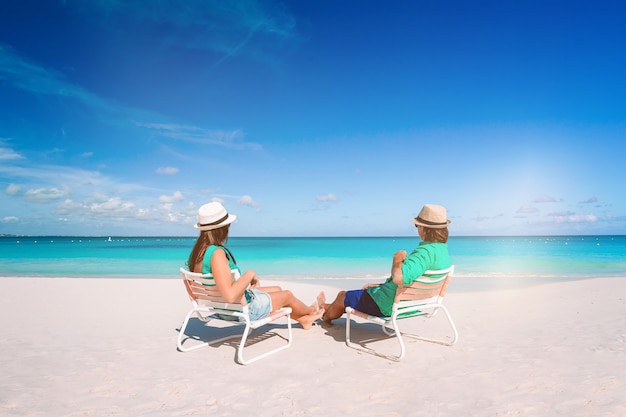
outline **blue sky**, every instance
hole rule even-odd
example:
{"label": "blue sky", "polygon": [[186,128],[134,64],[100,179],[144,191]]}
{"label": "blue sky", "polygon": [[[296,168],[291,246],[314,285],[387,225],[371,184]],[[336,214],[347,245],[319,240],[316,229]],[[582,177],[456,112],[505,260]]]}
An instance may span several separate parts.
{"label": "blue sky", "polygon": [[425,202],[446,205],[453,235],[626,234],[625,154],[626,124],[626,6],[621,1],[474,1],[290,1],[27,1],[4,3],[0,15],[0,233],[41,235],[193,235],[198,206],[217,199],[238,217],[231,234],[242,236],[309,236],[414,235],[410,220]]}

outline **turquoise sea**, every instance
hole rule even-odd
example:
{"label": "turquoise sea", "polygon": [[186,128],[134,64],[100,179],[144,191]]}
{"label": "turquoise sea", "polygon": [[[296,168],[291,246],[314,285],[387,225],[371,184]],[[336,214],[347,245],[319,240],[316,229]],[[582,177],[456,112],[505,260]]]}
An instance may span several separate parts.
{"label": "turquoise sea", "polygon": [[[583,279],[597,277],[626,277],[626,236],[540,236],[508,237],[453,237],[448,242],[451,255],[456,266],[455,283],[450,289],[463,291],[488,287],[511,287],[540,282]],[[65,277],[148,278],[179,279],[178,268],[184,265],[196,237],[79,237],[41,236],[37,237],[0,237],[0,277],[14,276]],[[417,237],[326,237],[322,238],[286,237],[231,237],[228,244],[242,269],[253,269],[263,278],[290,281],[294,280],[321,283],[342,288],[359,286],[365,282],[382,280],[389,274],[393,252],[403,249],[410,252],[419,242]]]}

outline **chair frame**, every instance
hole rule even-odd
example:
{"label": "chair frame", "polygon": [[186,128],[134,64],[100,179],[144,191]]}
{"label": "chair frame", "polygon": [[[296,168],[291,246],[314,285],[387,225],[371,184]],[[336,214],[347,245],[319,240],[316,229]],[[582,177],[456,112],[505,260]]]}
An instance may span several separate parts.
{"label": "chair frame", "polygon": [[[283,307],[273,312],[268,316],[258,320],[251,320],[247,305],[240,303],[229,303],[224,300],[218,290],[212,274],[204,274],[191,272],[183,268],[179,268],[187,292],[191,300],[192,307],[187,314],[180,329],[177,344],[178,350],[186,352],[240,336],[237,334],[200,343],[186,347],[182,344],[188,339],[192,338],[198,340],[198,338],[184,334],[190,319],[194,315],[207,326],[211,320],[226,322],[232,325],[245,325],[237,351],[237,359],[239,363],[246,365],[288,348],[292,345],[291,307]],[[274,321],[282,317],[286,317],[288,333],[287,343],[248,359],[244,358],[244,348],[248,337],[251,331]],[[234,279],[239,279],[239,271],[235,269],[230,271]]]}
{"label": "chair frame", "polygon": [[[392,309],[392,315],[388,317],[378,317],[369,315],[349,307],[345,309],[347,315],[346,322],[346,345],[352,348],[392,359],[399,362],[405,355],[406,351],[403,335],[424,341],[450,346],[454,345],[458,339],[458,332],[450,314],[443,304],[443,300],[451,277],[454,272],[454,265],[449,268],[442,270],[428,270],[409,286],[399,286],[396,295]],[[382,355],[373,350],[351,341],[350,337],[353,315],[364,320],[381,325],[383,331],[386,335],[396,337],[400,345],[400,355]],[[401,331],[399,327],[399,321],[413,317],[424,316],[428,318],[434,316],[439,310],[443,311],[453,332],[453,336],[451,341],[436,340]]]}

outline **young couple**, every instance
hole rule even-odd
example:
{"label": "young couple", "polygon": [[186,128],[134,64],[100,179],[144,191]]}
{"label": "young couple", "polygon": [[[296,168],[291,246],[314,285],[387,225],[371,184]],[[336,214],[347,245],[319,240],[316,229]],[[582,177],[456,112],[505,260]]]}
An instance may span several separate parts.
{"label": "young couple", "polygon": [[188,259],[189,271],[212,274],[221,295],[228,302],[241,302],[244,297],[249,307],[252,320],[259,319],[282,307],[292,307],[292,318],[299,322],[304,329],[308,329],[320,318],[329,324],[343,314],[347,305],[365,313],[376,316],[389,316],[398,286],[409,285],[427,270],[438,270],[450,267],[451,263],[447,247],[448,231],[447,227],[451,222],[447,217],[446,209],[442,206],[429,204],[424,205],[418,216],[412,220],[422,242],[409,254],[403,250],[397,252],[393,255],[391,275],[385,282],[378,284],[369,284],[358,290],[340,291],[332,303],[327,303],[323,292],[318,295],[316,301],[307,305],[294,296],[292,292],[277,286],[267,287],[259,287],[259,279],[254,271],[249,270],[242,274],[238,280],[232,280],[231,269],[239,269],[234,258],[226,246],[230,224],[236,219],[235,215],[229,214],[221,203],[213,202],[200,207],[198,213],[198,222],[194,227],[201,232]]}

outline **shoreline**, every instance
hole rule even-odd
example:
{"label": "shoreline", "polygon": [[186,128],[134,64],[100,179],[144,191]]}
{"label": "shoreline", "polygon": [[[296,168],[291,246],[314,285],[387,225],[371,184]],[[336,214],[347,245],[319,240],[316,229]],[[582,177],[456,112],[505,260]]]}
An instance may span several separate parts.
{"label": "shoreline", "polygon": [[[448,291],[452,293],[459,293],[523,289],[542,285],[602,279],[622,279],[626,280],[626,276],[604,274],[606,275],[552,276],[533,276],[513,275],[509,276],[463,275],[459,276],[455,274],[452,280]],[[332,288],[336,290],[358,289],[367,283],[382,283],[388,276],[354,277],[326,277],[295,276],[288,278],[281,275],[269,275],[261,278],[261,282],[265,285],[282,285],[287,288],[293,285],[305,285]],[[0,280],[11,279],[26,280],[30,279],[53,280],[111,280],[130,281],[134,280],[143,281],[149,280],[162,281],[178,281],[182,279],[179,275],[156,276],[152,275],[140,276],[108,275],[84,275],[78,276],[56,275],[19,275],[13,274],[4,276],[0,273]]]}
{"label": "shoreline", "polygon": [[[459,331],[459,341],[451,347],[408,339],[406,357],[399,363],[350,349],[345,344],[345,317],[337,320],[333,326],[321,325],[306,331],[294,322],[292,347],[248,366],[235,363],[236,345],[230,341],[185,353],[176,351],[177,330],[191,305],[179,280],[2,278],[0,282],[0,325],[4,337],[0,339],[0,414],[32,416],[179,415],[236,415],[253,409],[258,416],[360,415],[473,416],[626,416],[623,393],[626,388],[626,369],[620,365],[626,358],[626,279],[600,278],[547,284],[517,289],[496,289],[487,291],[453,292],[454,281],[445,301]],[[353,326],[353,341],[369,344],[382,351],[394,351],[398,341],[384,337],[378,326],[359,324]],[[321,288],[331,300],[338,288],[279,281],[305,302],[313,301]],[[433,336],[448,329],[435,318],[406,324]],[[250,350],[277,342],[271,338],[252,343]],[[268,328],[270,334],[284,332],[284,323]],[[195,329],[206,336],[211,330],[198,325]]]}

